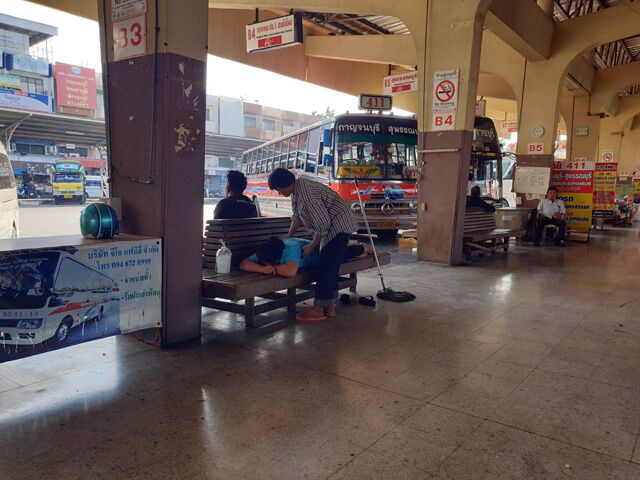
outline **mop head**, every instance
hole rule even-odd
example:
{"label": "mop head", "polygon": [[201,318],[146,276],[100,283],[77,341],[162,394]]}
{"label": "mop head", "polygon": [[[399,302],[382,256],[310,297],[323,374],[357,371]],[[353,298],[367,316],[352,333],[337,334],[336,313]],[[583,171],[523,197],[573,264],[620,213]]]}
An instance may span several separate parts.
{"label": "mop head", "polygon": [[407,302],[412,301],[416,299],[415,295],[409,292],[403,291],[396,291],[390,288],[386,288],[377,292],[377,297],[382,300],[386,300],[400,303],[401,302]]}

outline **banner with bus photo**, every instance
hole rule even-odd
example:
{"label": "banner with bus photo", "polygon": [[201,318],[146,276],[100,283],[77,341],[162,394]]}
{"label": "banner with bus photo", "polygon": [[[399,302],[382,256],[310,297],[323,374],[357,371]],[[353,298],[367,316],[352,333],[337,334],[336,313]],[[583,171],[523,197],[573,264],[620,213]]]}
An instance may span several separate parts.
{"label": "banner with bus photo", "polygon": [[0,362],[19,358],[112,335],[161,326],[161,274],[162,256],[160,239],[146,239],[137,241],[111,241],[56,248],[0,252]]}
{"label": "banner with bus photo", "polygon": [[595,162],[577,158],[572,161],[555,161],[551,179],[551,185],[557,188],[559,198],[564,202],[566,209],[566,221],[572,232],[589,232],[592,224],[593,193]]}

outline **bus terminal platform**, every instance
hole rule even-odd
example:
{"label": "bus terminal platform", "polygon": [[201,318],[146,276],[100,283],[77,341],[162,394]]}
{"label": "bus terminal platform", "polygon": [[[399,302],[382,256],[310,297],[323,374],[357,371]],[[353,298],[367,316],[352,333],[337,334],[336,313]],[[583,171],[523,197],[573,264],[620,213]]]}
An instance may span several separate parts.
{"label": "bus terminal platform", "polygon": [[[417,294],[417,301],[400,305],[378,301],[375,309],[355,303],[340,307],[337,318],[315,324],[294,323],[275,331],[248,331],[235,315],[204,310],[202,340],[164,350],[147,345],[130,335],[112,337],[0,365],[0,470],[6,479],[219,479],[478,479],[640,479],[640,411],[640,365],[637,272],[639,266],[637,227],[593,233],[590,244],[571,243],[567,248],[516,246],[508,255],[478,260],[460,268],[415,262],[412,240],[399,240],[394,262],[384,270],[388,285]],[[379,285],[374,270],[360,276],[359,293],[375,294]]]}

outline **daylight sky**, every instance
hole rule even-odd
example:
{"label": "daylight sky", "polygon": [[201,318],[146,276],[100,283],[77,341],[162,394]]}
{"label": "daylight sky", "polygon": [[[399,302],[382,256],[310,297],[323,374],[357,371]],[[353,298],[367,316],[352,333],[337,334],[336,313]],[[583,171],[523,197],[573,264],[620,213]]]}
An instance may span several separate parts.
{"label": "daylight sky", "polygon": [[[261,104],[294,111],[309,113],[315,110],[323,112],[328,106],[340,114],[346,111],[357,111],[357,98],[352,96],[223,59],[218,57],[208,56],[207,93],[238,98],[242,97],[249,101],[257,101]],[[58,37],[52,40],[54,61],[69,63],[101,70],[100,54],[99,31],[97,22],[78,17],[22,0],[0,0],[0,13],[6,14],[56,26],[59,32]],[[224,75],[215,75],[215,72],[224,72]]]}

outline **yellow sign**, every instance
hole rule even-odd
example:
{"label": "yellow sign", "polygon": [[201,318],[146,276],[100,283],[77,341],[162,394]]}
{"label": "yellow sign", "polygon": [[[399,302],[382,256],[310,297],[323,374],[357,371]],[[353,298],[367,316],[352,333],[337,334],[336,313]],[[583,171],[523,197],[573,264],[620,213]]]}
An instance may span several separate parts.
{"label": "yellow sign", "polygon": [[566,210],[566,216],[567,224],[571,227],[572,231],[587,231],[591,228],[592,220],[592,193],[563,193],[559,196],[564,202]]}
{"label": "yellow sign", "polygon": [[341,165],[338,169],[338,175],[342,176],[355,177],[381,177],[382,173],[379,167],[375,166],[355,166]]}
{"label": "yellow sign", "polygon": [[617,163],[596,163],[594,175],[593,203],[594,217],[603,218],[613,218],[613,212],[615,205],[615,194],[617,174]]}

